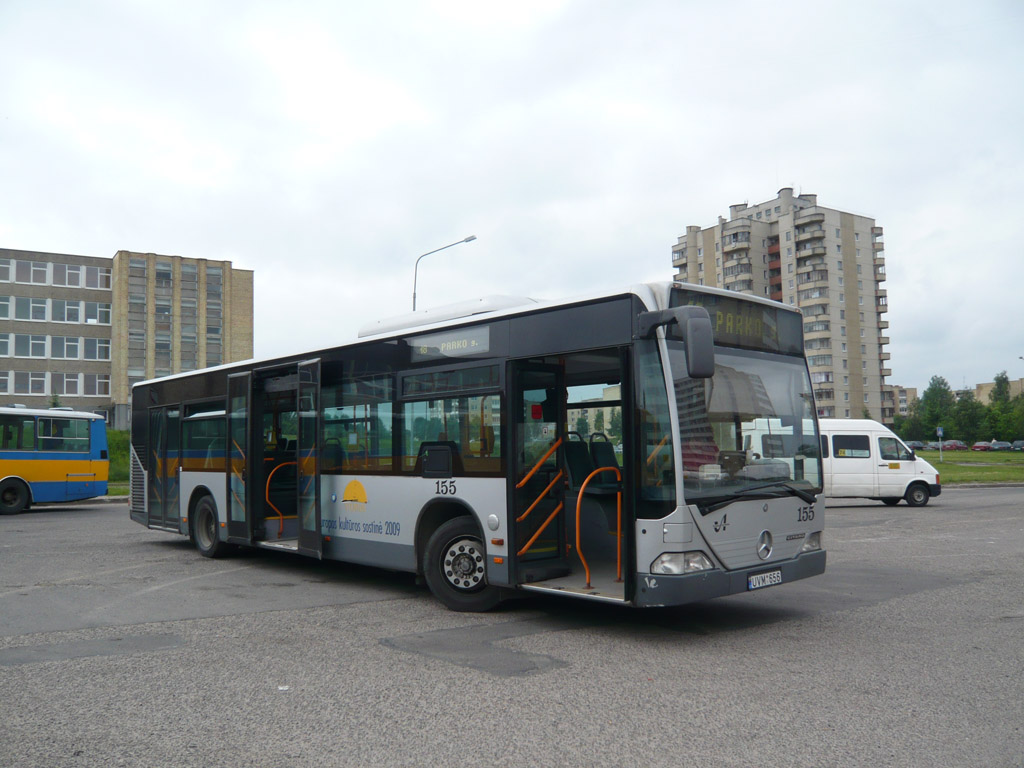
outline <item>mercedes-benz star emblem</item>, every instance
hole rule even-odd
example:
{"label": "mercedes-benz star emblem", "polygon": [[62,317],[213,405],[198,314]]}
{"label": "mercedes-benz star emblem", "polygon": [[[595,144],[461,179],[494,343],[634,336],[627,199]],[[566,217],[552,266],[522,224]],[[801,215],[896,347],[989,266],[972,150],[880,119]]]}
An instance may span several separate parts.
{"label": "mercedes-benz star emblem", "polygon": [[765,560],[769,558],[772,552],[773,544],[773,538],[770,532],[766,530],[760,534],[757,547],[757,553],[760,559]]}

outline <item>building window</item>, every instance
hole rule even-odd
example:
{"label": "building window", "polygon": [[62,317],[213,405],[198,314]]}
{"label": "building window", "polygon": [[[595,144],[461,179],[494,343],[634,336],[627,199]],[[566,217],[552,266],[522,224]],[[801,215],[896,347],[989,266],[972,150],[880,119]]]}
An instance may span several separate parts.
{"label": "building window", "polygon": [[79,373],[51,373],[51,394],[58,395],[63,395],[76,396],[80,394],[79,379]]}
{"label": "building window", "polygon": [[10,311],[11,297],[7,296],[0,296],[0,319],[10,319]]}
{"label": "building window", "polygon": [[11,259],[0,259],[0,282],[10,282],[10,278],[11,272],[10,267]]}
{"label": "building window", "polygon": [[84,390],[83,394],[87,396],[109,396],[110,392],[110,376],[107,374],[94,374],[86,373],[84,376]]}
{"label": "building window", "polygon": [[89,302],[85,302],[85,323],[94,323],[104,325],[110,325],[111,321],[111,306],[109,303]]}
{"label": "building window", "polygon": [[81,266],[75,265],[53,264],[53,285],[67,287],[81,287]]}
{"label": "building window", "polygon": [[841,253],[841,246],[840,244],[836,244],[836,254]]}
{"label": "building window", "polygon": [[792,232],[787,230],[785,234],[785,239],[787,242],[792,240]]}
{"label": "building window", "polygon": [[38,298],[15,297],[15,319],[19,320],[46,321],[46,299]]}
{"label": "building window", "polygon": [[46,335],[15,334],[15,357],[40,358],[46,358]]}
{"label": "building window", "polygon": [[77,301],[52,300],[52,320],[55,322],[81,323],[81,303]]}
{"label": "building window", "polygon": [[84,359],[89,360],[110,360],[110,340],[98,338],[84,338]]}
{"label": "building window", "polygon": [[71,337],[53,336],[51,339],[51,358],[56,359],[79,359],[79,337]]}
{"label": "building window", "polygon": [[14,394],[41,395],[46,394],[46,372],[32,372],[14,371]]}
{"label": "building window", "polygon": [[21,283],[46,285],[47,281],[48,271],[46,262],[15,261],[15,282]]}
{"label": "building window", "polygon": [[86,287],[96,289],[111,289],[111,269],[102,267],[86,267]]}

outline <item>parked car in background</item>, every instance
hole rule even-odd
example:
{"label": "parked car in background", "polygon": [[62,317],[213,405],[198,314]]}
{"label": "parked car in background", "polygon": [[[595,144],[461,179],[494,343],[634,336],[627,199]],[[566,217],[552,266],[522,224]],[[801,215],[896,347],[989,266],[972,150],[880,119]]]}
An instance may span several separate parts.
{"label": "parked car in background", "polygon": [[1009,442],[1003,441],[995,441],[991,443],[990,450],[997,451],[1007,451],[1012,450],[1012,446]]}
{"label": "parked car in background", "polygon": [[1012,444],[1012,450],[1024,450],[1024,440],[1015,440]]}
{"label": "parked car in background", "polygon": [[914,450],[920,450],[925,449],[925,444],[920,441],[906,441],[906,446]]}
{"label": "parked car in background", "polygon": [[987,451],[992,450],[991,444],[989,442],[980,441],[971,446],[971,451]]}
{"label": "parked car in background", "polygon": [[947,440],[942,443],[942,450],[967,450],[968,446],[963,442],[959,440]]}

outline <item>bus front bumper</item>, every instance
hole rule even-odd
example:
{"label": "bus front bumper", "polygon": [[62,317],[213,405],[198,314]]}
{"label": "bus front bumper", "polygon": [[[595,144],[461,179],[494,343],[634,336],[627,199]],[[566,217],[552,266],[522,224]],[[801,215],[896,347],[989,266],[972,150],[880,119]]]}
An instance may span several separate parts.
{"label": "bus front bumper", "polygon": [[634,602],[637,607],[662,607],[697,602],[728,595],[761,590],[750,590],[749,576],[781,571],[781,585],[824,573],[826,563],[826,551],[804,553],[791,560],[732,571],[715,570],[685,575],[638,575],[637,588]]}

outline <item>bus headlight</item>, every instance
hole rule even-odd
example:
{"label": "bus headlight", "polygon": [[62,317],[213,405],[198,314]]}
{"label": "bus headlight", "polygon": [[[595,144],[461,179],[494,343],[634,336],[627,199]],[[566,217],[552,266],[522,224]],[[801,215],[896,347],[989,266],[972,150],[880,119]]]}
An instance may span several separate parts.
{"label": "bus headlight", "polygon": [[680,553],[663,553],[651,564],[650,572],[656,574],[682,574],[691,573],[714,569],[714,565],[704,553],[699,551]]}
{"label": "bus headlight", "polygon": [[801,549],[801,553],[808,552],[817,551],[822,549],[822,531],[818,531],[809,534],[806,538]]}

